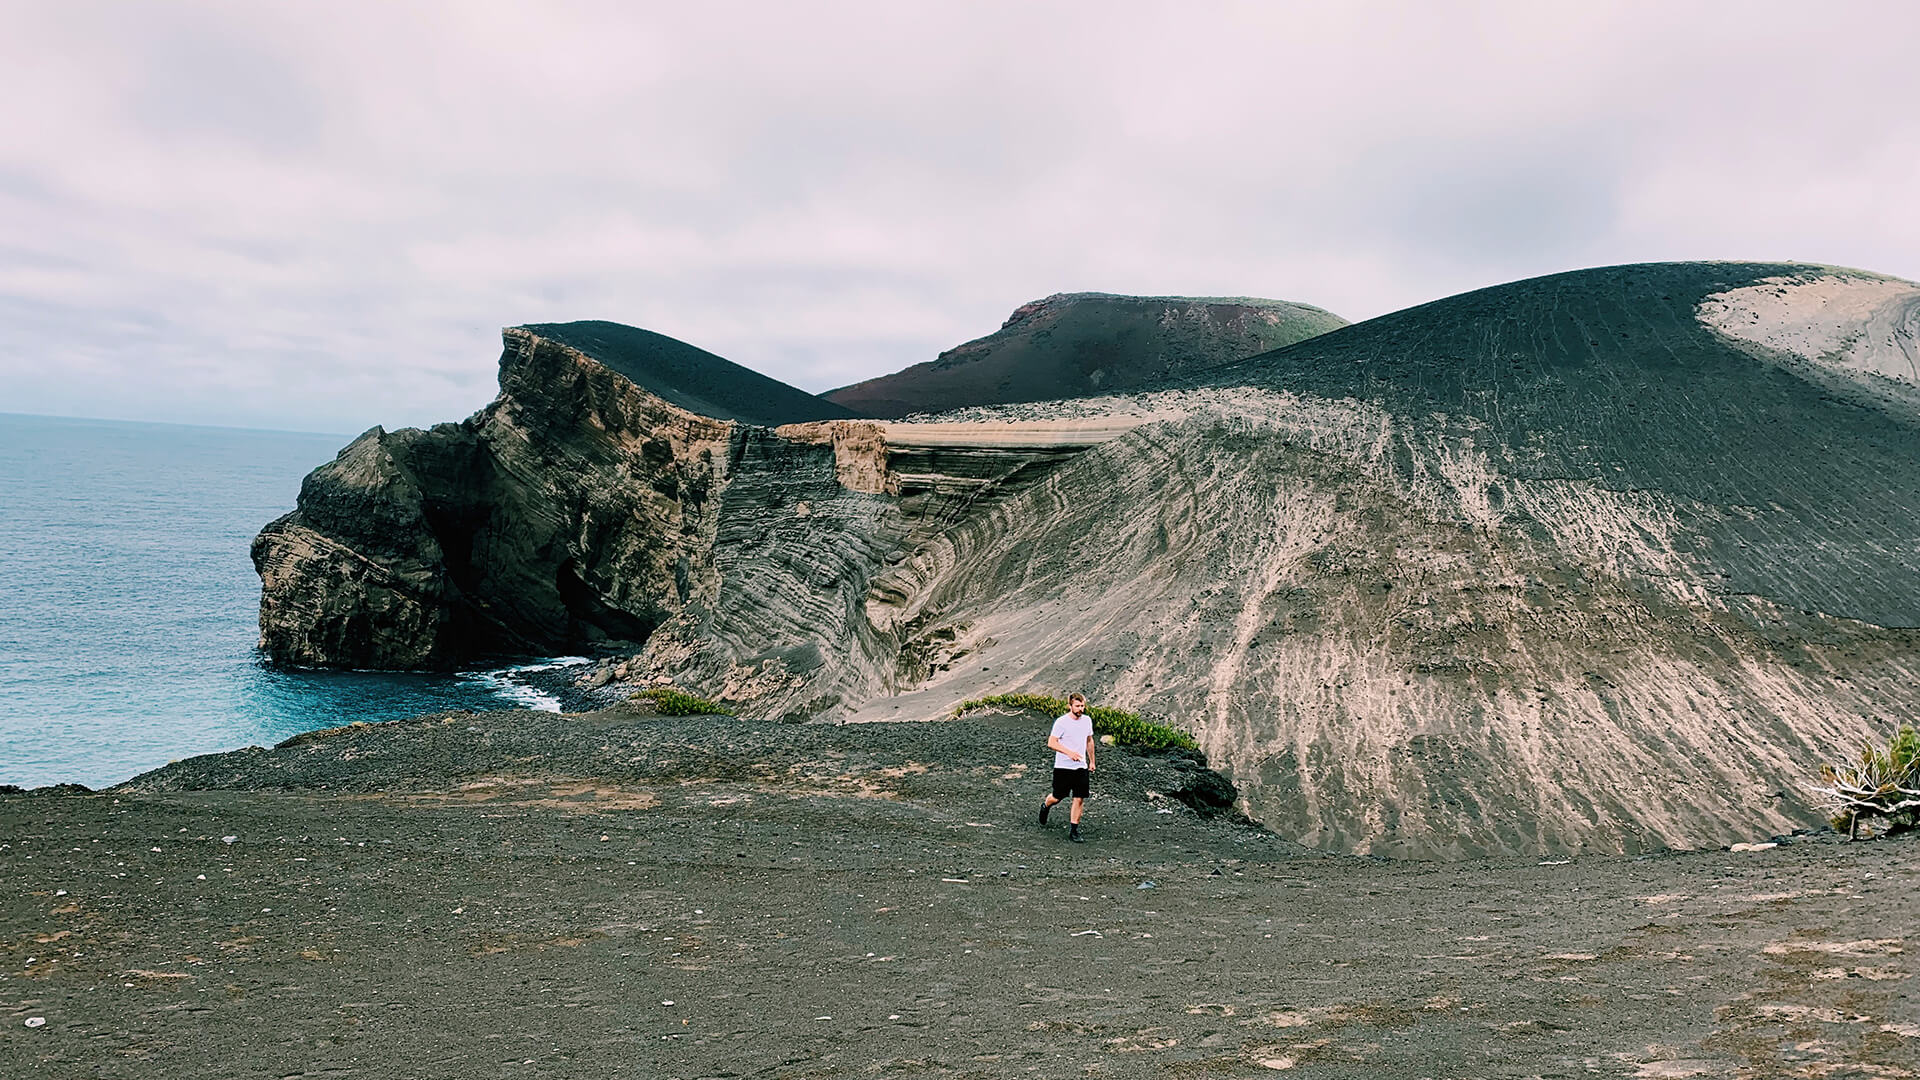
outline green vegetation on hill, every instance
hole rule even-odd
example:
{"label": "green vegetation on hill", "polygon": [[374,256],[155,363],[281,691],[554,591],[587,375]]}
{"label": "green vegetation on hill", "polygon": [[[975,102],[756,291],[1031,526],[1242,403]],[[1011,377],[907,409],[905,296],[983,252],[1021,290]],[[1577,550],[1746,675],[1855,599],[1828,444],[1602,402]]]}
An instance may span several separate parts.
{"label": "green vegetation on hill", "polygon": [[[1141,718],[1137,714],[1100,706],[1090,706],[1087,710],[1097,734],[1112,735],[1117,744],[1146,749],[1175,749],[1198,750],[1198,744],[1191,735],[1174,727]],[[964,701],[953,711],[956,717],[979,708],[995,706],[1031,710],[1054,716],[1068,711],[1068,702],[1061,698],[1032,694],[1002,694]]]}
{"label": "green vegetation on hill", "polygon": [[670,687],[655,687],[632,694],[627,701],[647,704],[660,714],[670,716],[707,715],[733,715],[732,711],[716,702]]}

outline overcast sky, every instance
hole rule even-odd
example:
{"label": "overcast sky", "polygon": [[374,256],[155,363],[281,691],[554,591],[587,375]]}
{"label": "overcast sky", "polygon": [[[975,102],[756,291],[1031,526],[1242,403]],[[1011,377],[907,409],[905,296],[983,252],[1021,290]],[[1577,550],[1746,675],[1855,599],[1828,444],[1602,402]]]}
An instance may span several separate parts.
{"label": "overcast sky", "polygon": [[1057,291],[1257,295],[1312,302],[1355,320],[1487,284],[1572,268],[1644,260],[1717,258],[1825,261],[1920,279],[1920,3],[1098,3],[353,3],[0,2],[0,410],[347,432],[461,418],[492,398],[501,325],[602,317],[664,332],[815,392],[903,367],[994,329],[1018,303]]}

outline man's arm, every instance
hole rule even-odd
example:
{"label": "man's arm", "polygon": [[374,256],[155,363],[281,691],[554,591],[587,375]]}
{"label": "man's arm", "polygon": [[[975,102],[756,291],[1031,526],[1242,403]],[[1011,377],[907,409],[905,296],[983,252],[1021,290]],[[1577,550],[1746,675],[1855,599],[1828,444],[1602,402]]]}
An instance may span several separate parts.
{"label": "man's arm", "polygon": [[1058,734],[1050,734],[1047,745],[1056,752],[1066,754],[1070,760],[1078,761],[1082,760],[1082,756],[1064,744]]}
{"label": "man's arm", "polygon": [[1085,750],[1086,754],[1085,758],[1087,766],[1089,772],[1094,770],[1095,766],[1095,749],[1096,740],[1095,736],[1090,733],[1087,737]]}

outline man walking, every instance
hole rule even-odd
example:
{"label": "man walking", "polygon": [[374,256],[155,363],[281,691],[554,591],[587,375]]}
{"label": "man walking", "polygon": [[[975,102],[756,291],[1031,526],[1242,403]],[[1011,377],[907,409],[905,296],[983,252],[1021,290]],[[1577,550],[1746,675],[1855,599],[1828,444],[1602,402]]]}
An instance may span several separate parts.
{"label": "man walking", "polygon": [[1053,722],[1047,744],[1055,753],[1051,793],[1043,802],[1038,815],[1041,824],[1046,824],[1052,806],[1071,796],[1069,840],[1076,843],[1082,841],[1079,829],[1084,805],[1090,791],[1090,774],[1095,766],[1095,743],[1091,719],[1086,713],[1086,700],[1081,693],[1072,693],[1069,699],[1069,710]]}

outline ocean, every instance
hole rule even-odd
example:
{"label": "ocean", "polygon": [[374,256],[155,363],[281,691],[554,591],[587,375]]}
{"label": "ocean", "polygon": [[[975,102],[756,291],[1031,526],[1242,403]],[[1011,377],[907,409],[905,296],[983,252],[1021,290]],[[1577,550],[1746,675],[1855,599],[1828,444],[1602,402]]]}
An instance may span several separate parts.
{"label": "ocean", "polygon": [[104,787],[179,758],[254,745],[271,745],[299,732],[357,721],[382,721],[453,708],[558,708],[558,701],[525,679],[538,666],[438,675],[283,670],[267,665],[256,649],[259,585],[248,555],[251,539],[264,524],[293,508],[302,477],[351,440],[341,436],[0,414],[0,783],[32,787],[60,782]]}

